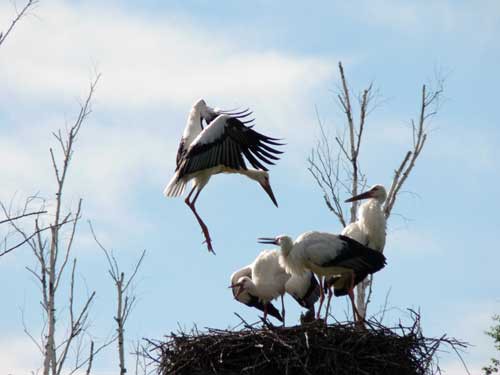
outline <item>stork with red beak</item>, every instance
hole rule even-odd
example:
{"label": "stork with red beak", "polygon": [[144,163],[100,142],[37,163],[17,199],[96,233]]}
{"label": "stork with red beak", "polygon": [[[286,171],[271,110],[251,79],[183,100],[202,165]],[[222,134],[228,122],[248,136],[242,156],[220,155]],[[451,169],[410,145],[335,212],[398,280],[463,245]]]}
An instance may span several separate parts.
{"label": "stork with red beak", "polygon": [[[285,323],[285,311],[283,299],[283,295],[285,292],[289,294],[303,307],[309,309],[305,316],[314,316],[314,304],[318,300],[320,292],[320,286],[317,281],[312,272],[308,271],[298,274],[291,274],[287,273],[279,261],[280,256],[279,252],[272,250],[263,250],[251,264],[235,272],[231,276],[231,287],[233,291],[234,298],[250,307],[254,307],[264,312],[264,319],[267,319],[268,314]],[[282,307],[281,315],[272,304],[271,300],[279,296],[281,297]]]}
{"label": "stork with red beak", "polygon": [[[269,175],[264,164],[272,164],[279,159],[277,155],[283,153],[270,146],[281,146],[277,139],[266,136],[255,131],[250,124],[253,120],[242,120],[253,113],[248,110],[236,112],[218,110],[207,106],[204,100],[198,100],[190,111],[187,124],[178,149],[175,173],[163,192],[166,197],[175,197],[183,194],[186,184],[193,179],[193,186],[185,200],[195,216],[203,232],[209,252],[214,252],[208,228],[197,212],[195,205],[197,198],[210,179],[212,175],[222,173],[238,173],[258,182],[276,206],[278,205],[269,181]],[[245,158],[255,169],[247,169]],[[203,119],[208,125],[203,128]],[[194,198],[190,200],[194,192]]]}
{"label": "stork with red beak", "polygon": [[[354,302],[353,288],[369,274],[373,274],[383,268],[386,263],[385,258],[382,253],[369,248],[346,236],[313,231],[301,234],[294,242],[289,236],[278,236],[274,238],[260,238],[259,243],[274,244],[280,246],[281,250],[280,263],[289,274],[301,274],[308,269],[318,276],[321,286],[324,277],[334,276],[341,282],[348,281],[345,286],[355,312],[356,310]],[[323,288],[320,288],[320,307],[324,299]],[[320,313],[318,308],[318,319]]]}
{"label": "stork with red beak", "polygon": [[[342,232],[343,235],[353,239],[365,246],[377,251],[382,252],[384,248],[386,240],[386,218],[383,209],[383,205],[387,196],[386,190],[383,185],[378,184],[373,186],[365,192],[347,199],[346,203],[362,200],[367,200],[359,206],[357,213],[357,220],[346,226]],[[327,315],[329,309],[332,296],[331,287],[334,286],[334,296],[342,296],[348,294],[347,286],[349,284],[344,280],[339,280],[335,278],[329,278],[324,282],[329,291],[327,306]]]}

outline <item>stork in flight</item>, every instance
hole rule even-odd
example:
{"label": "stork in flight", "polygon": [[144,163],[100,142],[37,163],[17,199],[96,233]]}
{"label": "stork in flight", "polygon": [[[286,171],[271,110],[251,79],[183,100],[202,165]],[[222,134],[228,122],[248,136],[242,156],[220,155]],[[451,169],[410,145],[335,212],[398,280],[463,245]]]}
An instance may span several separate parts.
{"label": "stork in flight", "polygon": [[[265,136],[253,130],[251,125],[246,126],[254,120],[242,120],[252,114],[247,110],[236,112],[224,111],[208,107],[203,99],[199,99],[191,109],[185,129],[179,145],[176,162],[176,169],[174,175],[164,190],[164,195],[168,197],[175,197],[183,194],[186,184],[193,179],[193,186],[186,198],[185,202],[193,212],[203,232],[209,252],[213,252],[210,235],[207,227],[196,211],[195,204],[200,193],[207,183],[212,175],[220,173],[238,173],[258,182],[269,196],[274,204],[278,205],[270,184],[267,169],[263,164],[272,164],[279,159],[277,155],[283,153],[269,146],[281,146],[277,139]],[[245,158],[252,166],[256,169],[247,169]],[[203,119],[208,124],[203,128]],[[195,191],[194,199],[190,200]]]}
{"label": "stork in flight", "polygon": [[[354,312],[355,310],[353,288],[369,274],[375,273],[384,267],[386,263],[384,254],[369,248],[346,236],[314,231],[302,233],[294,242],[289,236],[284,235],[273,238],[260,238],[258,242],[277,245],[281,247],[280,263],[290,274],[301,274],[308,269],[317,275],[322,286],[324,277],[337,276],[340,283],[348,279],[347,292],[350,298]],[[323,288],[320,288],[320,307],[324,299]],[[319,319],[320,308],[317,315]]]}
{"label": "stork in flight", "polygon": [[[382,206],[387,196],[386,190],[383,185],[378,184],[371,187],[368,191],[352,197],[346,200],[346,203],[367,199],[367,201],[360,205],[358,209],[356,221],[346,226],[342,232],[342,235],[349,237],[366,246],[374,250],[382,252],[384,248],[386,239],[386,219]],[[327,306],[327,315],[329,310],[330,302],[332,297],[331,286],[337,284],[333,294],[336,296],[342,296],[348,294],[345,287],[346,281],[343,282],[334,278],[328,278],[325,282],[325,286],[329,291]]]}
{"label": "stork in flight", "polygon": [[[231,286],[233,293],[235,299],[251,307],[254,307],[264,312],[264,319],[267,319],[267,313],[284,323],[285,321],[285,311],[283,297],[285,292],[289,293],[300,305],[306,308],[314,315],[314,303],[319,299],[320,287],[316,279],[312,273],[308,271],[301,274],[288,274],[280,264],[279,260],[280,254],[274,250],[263,250],[256,258],[253,263],[235,272],[231,276]],[[281,297],[282,308],[281,315],[272,304],[271,301],[279,296]]]}

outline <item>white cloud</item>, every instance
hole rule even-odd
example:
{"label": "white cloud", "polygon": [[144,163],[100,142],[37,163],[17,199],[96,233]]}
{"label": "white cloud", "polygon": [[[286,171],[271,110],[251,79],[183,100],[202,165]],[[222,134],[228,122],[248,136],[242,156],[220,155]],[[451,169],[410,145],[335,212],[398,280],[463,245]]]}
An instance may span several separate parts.
{"label": "white cloud", "polygon": [[[222,37],[178,19],[169,14],[151,19],[127,13],[122,9],[80,5],[57,1],[40,5],[36,11],[41,20],[27,19],[16,31],[16,38],[5,45],[2,54],[9,56],[8,61],[0,62],[0,79],[13,91],[25,94],[65,96],[74,96],[88,80],[93,64],[103,73],[103,82],[99,90],[99,100],[106,105],[121,108],[147,108],[153,106],[175,106],[183,108],[199,96],[235,98],[238,103],[273,98],[277,100],[299,94],[329,77],[334,65],[320,59],[291,56],[274,51],[247,51],[239,40],[232,40],[230,36]],[[8,5],[3,5],[2,13]]]}
{"label": "white cloud", "polygon": [[495,30],[498,30],[499,11],[500,9],[498,1],[492,0],[483,1],[480,6],[470,2],[460,3],[448,0],[411,2],[405,2],[394,0],[363,0],[355,2],[342,2],[342,9],[352,17],[361,20],[364,24],[381,26],[391,29],[395,29],[413,35],[424,35],[432,37],[438,31],[453,34],[459,34],[467,38],[480,39],[479,43],[484,43],[485,38],[489,39],[495,36]]}
{"label": "white cloud", "polygon": [[[2,46],[2,55],[10,57],[0,61],[0,81],[5,89],[4,106],[14,97],[17,102],[61,103],[71,118],[77,111],[76,98],[84,95],[94,64],[102,76],[94,98],[94,111],[88,119],[78,141],[69,181],[67,198],[74,203],[81,195],[105,216],[111,216],[116,220],[125,220],[131,193],[139,184],[158,186],[159,195],[172,170],[176,146],[184,125],[184,116],[193,101],[202,95],[216,106],[227,107],[246,105],[254,110],[260,131],[286,139],[295,145],[294,152],[284,158],[290,165],[302,158],[315,134],[303,131],[314,124],[310,94],[318,85],[326,87],[335,65],[323,59],[293,56],[275,50],[263,51],[248,50],[230,35],[218,35],[177,15],[162,13],[152,17],[146,17],[118,8],[54,1],[40,4],[34,12],[38,16],[24,19],[7,43]],[[0,142],[0,156],[4,161],[2,169],[3,177],[0,198],[6,201],[17,191],[21,197],[40,190],[45,197],[50,197],[55,186],[47,147],[55,143],[49,132],[72,122],[58,117],[42,106],[40,111],[21,121],[11,108],[15,132],[5,135]],[[0,14],[12,14],[7,3],[0,6]],[[112,119],[103,119],[103,112]]]}
{"label": "white cloud", "polygon": [[28,337],[9,336],[3,335],[0,339],[0,374],[11,375],[29,374],[40,367],[41,355],[37,350],[33,342],[30,341]]}

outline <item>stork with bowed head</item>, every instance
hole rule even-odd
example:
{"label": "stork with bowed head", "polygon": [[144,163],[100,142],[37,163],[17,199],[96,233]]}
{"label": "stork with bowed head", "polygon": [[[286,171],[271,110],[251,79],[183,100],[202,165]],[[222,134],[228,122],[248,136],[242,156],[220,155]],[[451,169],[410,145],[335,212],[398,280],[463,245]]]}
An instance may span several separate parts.
{"label": "stork with bowed head", "polygon": [[[178,149],[175,174],[164,190],[164,195],[168,197],[175,197],[183,194],[186,184],[193,179],[193,186],[185,200],[195,216],[203,232],[209,252],[213,252],[210,235],[207,227],[197,212],[195,206],[196,200],[212,175],[220,173],[238,173],[258,182],[276,206],[278,205],[270,184],[267,169],[263,164],[273,164],[281,152],[270,146],[281,146],[277,139],[265,136],[253,130],[250,124],[253,120],[242,120],[252,113],[248,109],[240,112],[224,111],[207,106],[204,100],[199,100],[192,108]],[[247,169],[245,158],[255,169]],[[203,128],[203,119],[208,125]],[[190,197],[196,192],[193,199]]]}
{"label": "stork with bowed head", "polygon": [[[369,248],[346,236],[314,231],[301,234],[294,242],[289,236],[284,235],[273,238],[260,238],[258,242],[277,245],[281,247],[280,263],[289,274],[301,274],[308,269],[317,275],[322,286],[324,277],[339,276],[338,281],[349,280],[347,291],[352,303],[353,309],[355,311],[353,288],[369,274],[375,273],[384,267],[386,263],[385,258],[381,253]],[[324,299],[323,288],[320,288],[320,307]],[[319,318],[320,310],[318,310],[317,318]]]}
{"label": "stork with bowed head", "polygon": [[[387,196],[386,190],[383,185],[377,184],[365,192],[350,198],[345,201],[347,203],[366,199],[367,201],[360,205],[357,212],[357,220],[344,228],[342,235],[349,237],[374,250],[382,252],[384,248],[386,240],[386,218],[382,208]],[[332,296],[331,287],[334,286],[334,296],[342,296],[347,294],[346,281],[331,277],[326,279],[325,286],[328,289],[327,314],[329,309]]]}
{"label": "stork with bowed head", "polygon": [[[291,275],[280,265],[279,258],[280,254],[276,251],[272,250],[263,250],[251,264],[235,272],[231,276],[231,287],[233,291],[234,298],[238,301],[251,307],[254,307],[264,312],[264,320],[266,320],[268,314],[279,320],[285,324],[285,311],[283,299],[284,292],[288,293],[302,306],[308,309],[308,313],[314,315],[314,303],[319,299],[320,287],[316,279],[312,273],[307,271],[299,275]],[[282,310],[280,314],[270,301],[281,296]]]}

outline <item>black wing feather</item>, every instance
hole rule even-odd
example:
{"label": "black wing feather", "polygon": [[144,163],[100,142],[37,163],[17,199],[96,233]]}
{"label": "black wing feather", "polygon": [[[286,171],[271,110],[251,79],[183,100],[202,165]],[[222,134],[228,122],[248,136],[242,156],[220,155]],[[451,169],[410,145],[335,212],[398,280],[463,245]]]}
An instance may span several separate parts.
{"label": "black wing feather", "polygon": [[[264,312],[264,305],[257,297],[250,294],[249,293],[250,299],[249,301],[245,303],[247,306],[254,307]],[[268,314],[274,317],[280,321],[281,321],[282,323],[283,319],[279,311],[274,306],[271,302],[267,302],[267,310]]]}
{"label": "black wing feather", "polygon": [[274,160],[279,160],[278,155],[283,152],[270,147],[269,145],[281,146],[279,139],[268,137],[254,130],[235,117],[228,117],[226,121],[223,134],[217,139],[210,143],[193,145],[186,150],[183,145],[182,151],[180,144],[177,159],[177,169],[180,177],[202,170],[221,165],[238,170],[243,169],[247,169],[245,158],[251,164],[253,168],[268,171],[264,164],[274,165]]}
{"label": "black wing feather", "polygon": [[305,295],[301,298],[294,296],[293,297],[302,307],[310,309],[314,307],[314,305],[318,300],[320,296],[320,286],[316,278],[311,271],[311,276],[310,283],[309,287]]}
{"label": "black wing feather", "polygon": [[[372,274],[382,269],[386,264],[386,258],[381,252],[374,250],[349,237],[340,234],[338,237],[346,244],[339,255],[329,262],[327,266],[335,266],[348,268],[353,270],[355,274],[354,286],[364,280],[368,274]],[[339,296],[346,295],[348,291],[348,283],[341,278],[329,278],[328,283],[335,286],[334,292],[335,296]],[[335,285],[338,282],[342,282],[341,285]]]}

